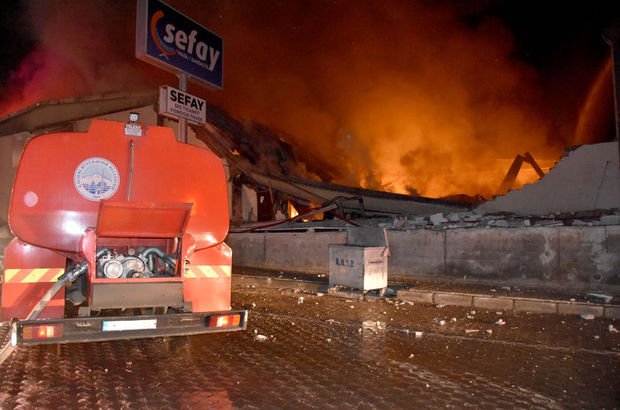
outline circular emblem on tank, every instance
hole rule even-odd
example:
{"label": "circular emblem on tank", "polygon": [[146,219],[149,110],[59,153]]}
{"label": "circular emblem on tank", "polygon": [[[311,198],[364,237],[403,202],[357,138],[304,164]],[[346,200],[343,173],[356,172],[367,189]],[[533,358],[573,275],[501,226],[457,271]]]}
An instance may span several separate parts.
{"label": "circular emblem on tank", "polygon": [[112,162],[104,158],[97,157],[93,157],[83,160],[77,167],[74,174],[74,184],[78,192],[85,198],[92,201],[97,201],[109,198],[115,194],[119,186],[120,181],[120,177],[117,169]]}

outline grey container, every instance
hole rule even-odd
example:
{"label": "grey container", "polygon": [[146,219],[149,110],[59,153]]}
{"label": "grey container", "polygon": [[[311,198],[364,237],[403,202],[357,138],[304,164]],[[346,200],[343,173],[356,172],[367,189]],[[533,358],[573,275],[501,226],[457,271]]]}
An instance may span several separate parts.
{"label": "grey container", "polygon": [[388,279],[388,263],[389,249],[386,230],[377,228],[350,228],[348,234],[348,243],[344,245],[329,245],[329,287],[343,286],[364,291],[386,288]]}

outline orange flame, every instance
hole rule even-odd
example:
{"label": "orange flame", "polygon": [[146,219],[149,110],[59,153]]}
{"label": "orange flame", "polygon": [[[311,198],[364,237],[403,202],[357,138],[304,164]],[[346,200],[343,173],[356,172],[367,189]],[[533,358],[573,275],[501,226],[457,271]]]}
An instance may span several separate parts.
{"label": "orange flame", "polygon": [[[553,135],[544,108],[548,104],[534,69],[514,59],[513,37],[497,18],[484,18],[475,24],[465,24],[464,13],[476,14],[475,6],[452,7],[443,2],[335,2],[207,2],[197,11],[189,1],[170,0],[170,4],[225,38],[225,88],[221,91],[207,91],[191,85],[190,91],[242,118],[253,120],[289,134],[301,162],[306,151],[322,158],[329,166],[333,182],[376,189],[434,197],[458,194],[493,196],[515,156],[530,151],[544,169],[561,157],[563,136]],[[39,40],[38,46],[15,73],[13,83],[21,98],[4,104],[0,112],[9,113],[37,101],[118,91],[129,91],[177,82],[174,77],[133,58],[135,3],[119,1],[101,8],[98,1],[71,2],[72,7],[59,8],[53,1],[36,3],[30,10],[33,32]],[[522,184],[536,180],[536,176],[525,169],[517,182]],[[314,162],[304,163],[309,173],[322,174]]]}

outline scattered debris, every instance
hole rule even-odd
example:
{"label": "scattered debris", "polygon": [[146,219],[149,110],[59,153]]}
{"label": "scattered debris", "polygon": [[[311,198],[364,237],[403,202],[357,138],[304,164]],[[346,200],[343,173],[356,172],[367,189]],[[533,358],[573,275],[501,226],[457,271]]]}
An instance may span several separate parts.
{"label": "scattered debris", "polygon": [[316,294],[317,297],[321,297],[324,296],[324,293],[319,292],[317,293]]}
{"label": "scattered debris", "polygon": [[436,230],[460,228],[483,228],[498,229],[549,226],[593,226],[620,225],[620,213],[616,210],[591,212],[587,214],[577,213],[560,213],[544,215],[525,215],[487,214],[483,215],[472,212],[461,212],[439,213],[428,216],[398,216],[387,224],[383,221],[370,221],[368,226],[377,226],[394,230],[404,231],[414,229],[423,229]]}
{"label": "scattered debris", "polygon": [[383,295],[387,297],[391,297],[396,296],[397,292],[393,289],[389,287],[386,287]]}
{"label": "scattered debris", "polygon": [[327,338],[326,341],[329,343],[331,343],[332,339],[331,338]]}
{"label": "scattered debris", "polygon": [[616,328],[615,328],[613,324],[610,324],[608,327],[609,332],[612,333],[619,333],[619,330]]}
{"label": "scattered debris", "polygon": [[479,329],[465,329],[465,333],[468,334],[478,333],[479,331]]}
{"label": "scattered debris", "polygon": [[339,324],[342,323],[338,321],[333,319],[327,319],[326,322],[332,324]]}
{"label": "scattered debris", "polygon": [[440,320],[439,323],[440,326],[444,326],[446,322],[444,321],[446,320]]}
{"label": "scattered debris", "polygon": [[404,227],[407,221],[407,216],[402,217],[400,216],[396,216],[394,219],[392,226],[392,229],[399,229]]}
{"label": "scattered debris", "polygon": [[448,219],[443,216],[443,213],[436,213],[438,214],[434,214],[429,217],[431,223],[436,226],[439,225],[440,225],[443,223],[449,222]]}
{"label": "scattered debris", "polygon": [[493,330],[489,329],[487,329],[486,332],[490,335],[494,334],[493,333]]}
{"label": "scattered debris", "polygon": [[264,335],[258,334],[254,337],[254,340],[259,342],[263,342],[268,340],[268,337]]}
{"label": "scattered debris", "polygon": [[585,320],[593,320],[595,317],[595,315],[591,313],[584,313],[580,315],[581,318]]}
{"label": "scattered debris", "polygon": [[613,299],[615,297],[608,295],[596,293],[588,293],[586,296],[586,300],[597,303],[606,303],[604,304],[610,303]]}
{"label": "scattered debris", "polygon": [[303,304],[304,301],[304,297],[302,296],[300,296],[297,301],[298,304]]}
{"label": "scattered debris", "polygon": [[440,309],[445,307],[445,304],[436,304],[435,307]]}
{"label": "scattered debris", "polygon": [[488,222],[488,226],[496,227],[507,228],[510,226],[509,222],[505,220],[492,220]]}
{"label": "scattered debris", "polygon": [[414,357],[415,357],[415,356],[412,352],[409,356],[410,359]]}
{"label": "scattered debris", "polygon": [[494,323],[497,325],[504,325],[507,323],[502,319],[501,318],[496,322]]}

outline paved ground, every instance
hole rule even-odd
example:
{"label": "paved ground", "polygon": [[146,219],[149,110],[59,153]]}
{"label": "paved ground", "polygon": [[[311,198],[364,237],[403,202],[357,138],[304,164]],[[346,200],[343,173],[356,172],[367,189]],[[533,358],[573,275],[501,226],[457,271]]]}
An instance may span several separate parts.
{"label": "paved ground", "polygon": [[463,407],[486,408],[620,408],[620,335],[614,331],[620,324],[611,319],[584,320],[576,316],[491,312],[449,306],[441,307],[377,300],[364,301],[283,290],[238,286],[234,290],[235,306],[252,309],[247,332],[175,338],[20,348],[0,368],[0,401],[2,409],[57,408],[248,408],[369,408]]}

